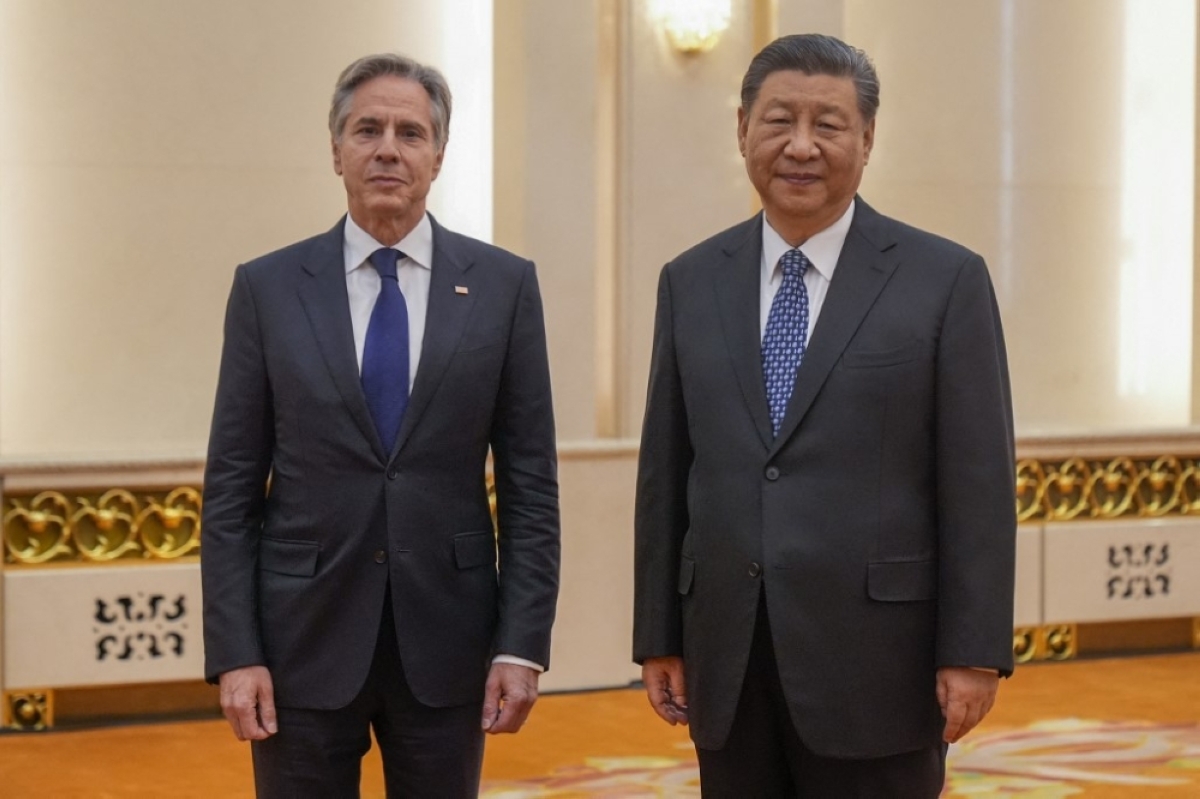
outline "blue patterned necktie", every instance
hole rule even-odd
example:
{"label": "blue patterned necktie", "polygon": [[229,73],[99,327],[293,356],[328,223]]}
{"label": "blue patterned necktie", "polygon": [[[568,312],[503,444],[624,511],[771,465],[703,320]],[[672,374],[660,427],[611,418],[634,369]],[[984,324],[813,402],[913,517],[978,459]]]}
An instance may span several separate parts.
{"label": "blue patterned necktie", "polygon": [[804,354],[809,312],[808,294],[803,278],[811,262],[798,249],[786,251],[779,262],[783,275],[781,283],[772,303],[762,343],[762,365],[773,433],[777,437],[794,386],[796,374]]}
{"label": "blue patterned necktie", "polygon": [[389,452],[396,440],[409,399],[409,338],[407,305],[398,283],[397,264],[403,253],[390,248],[380,248],[368,258],[381,277],[380,291],[370,318],[363,351],[361,379],[365,397],[384,449]]}

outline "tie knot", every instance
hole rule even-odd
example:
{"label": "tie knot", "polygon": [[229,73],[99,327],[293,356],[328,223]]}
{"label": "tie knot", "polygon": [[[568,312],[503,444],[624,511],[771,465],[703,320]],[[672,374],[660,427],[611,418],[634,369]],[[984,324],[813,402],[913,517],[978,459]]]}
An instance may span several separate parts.
{"label": "tie knot", "polygon": [[784,253],[779,262],[782,271],[785,276],[794,275],[803,276],[810,264],[808,260],[799,249],[791,249]]}
{"label": "tie knot", "polygon": [[398,279],[397,268],[399,258],[404,257],[402,253],[392,248],[380,248],[369,256],[369,260],[376,269],[382,278]]}

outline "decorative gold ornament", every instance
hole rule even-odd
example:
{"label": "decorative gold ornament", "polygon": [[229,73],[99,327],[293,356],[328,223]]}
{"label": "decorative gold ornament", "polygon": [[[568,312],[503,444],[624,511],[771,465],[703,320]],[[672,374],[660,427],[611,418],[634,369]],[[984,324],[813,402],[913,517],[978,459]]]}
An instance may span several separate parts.
{"label": "decorative gold ornament", "polygon": [[1069,624],[1067,625],[1053,625],[1040,628],[1042,644],[1041,649],[1043,659],[1058,661],[1072,659],[1077,655],[1077,625]]}
{"label": "decorative gold ornament", "polygon": [[26,731],[39,731],[52,727],[54,723],[54,712],[53,691],[48,689],[5,692],[3,704],[3,728]]}
{"label": "decorative gold ornament", "polygon": [[1041,464],[1034,460],[1024,460],[1017,463],[1016,478],[1016,506],[1018,522],[1023,522],[1038,516],[1043,510],[1047,480]]}
{"label": "decorative gold ornament", "polygon": [[1152,460],[1121,457],[1104,460],[1073,458],[1057,461],[1021,460],[1016,467],[1016,508],[1018,521],[1068,521],[1080,519],[1112,519],[1130,516],[1149,518],[1200,513],[1200,459],[1163,455]]}
{"label": "decorative gold ornament", "polygon": [[200,512],[202,503],[201,496],[195,489],[185,487],[172,490],[160,503],[149,497],[145,498],[148,506],[138,514],[136,521],[147,556],[163,559],[175,559],[198,550],[201,521]]}
{"label": "decorative gold ornament", "polygon": [[1017,663],[1026,663],[1034,660],[1037,653],[1037,628],[1024,627],[1015,629],[1013,637],[1013,648],[1014,658]]}
{"label": "decorative gold ornament", "polygon": [[115,488],[71,499],[58,491],[45,491],[33,496],[5,495],[2,522],[4,562],[16,566],[75,561],[106,563],[139,556],[150,559],[170,560],[195,553],[199,546],[202,501],[200,492],[190,486],[139,499],[127,489]]}
{"label": "decorative gold ornament", "polygon": [[1193,638],[1192,645],[1194,649],[1200,649],[1200,617],[1195,617],[1193,620]]}
{"label": "decorative gold ornament", "polygon": [[72,552],[70,544],[71,528],[68,520],[71,514],[71,505],[65,496],[58,492],[46,491],[36,495],[27,502],[12,500],[11,508],[3,515],[3,535],[6,560],[28,564],[42,563]]}
{"label": "decorative gold ornament", "polygon": [[1014,660],[1019,664],[1040,661],[1059,661],[1072,659],[1077,656],[1077,626],[1072,624],[1060,624],[1037,627],[1019,627],[1014,630],[1013,643]]}
{"label": "decorative gold ornament", "polygon": [[87,560],[102,562],[116,559],[128,552],[140,549],[137,539],[137,528],[134,517],[138,508],[137,499],[130,493],[122,489],[113,489],[104,493],[94,504],[85,497],[77,498],[78,509],[71,517],[73,538],[80,555]]}

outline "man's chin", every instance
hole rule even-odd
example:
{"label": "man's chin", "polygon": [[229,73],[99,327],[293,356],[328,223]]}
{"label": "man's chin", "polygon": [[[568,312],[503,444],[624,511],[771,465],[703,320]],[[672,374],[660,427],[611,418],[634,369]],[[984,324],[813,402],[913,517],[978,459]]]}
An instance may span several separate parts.
{"label": "man's chin", "polygon": [[413,202],[410,198],[390,196],[377,196],[368,199],[364,206],[364,211],[369,215],[375,218],[392,218],[408,216],[413,207]]}

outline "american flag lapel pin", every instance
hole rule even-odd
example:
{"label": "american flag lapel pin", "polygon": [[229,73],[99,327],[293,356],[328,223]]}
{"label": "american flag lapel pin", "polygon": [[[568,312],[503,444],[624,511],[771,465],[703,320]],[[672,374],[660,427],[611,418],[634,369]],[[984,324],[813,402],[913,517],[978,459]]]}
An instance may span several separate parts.
{"label": "american flag lapel pin", "polygon": [[456,294],[463,295],[468,295],[469,291],[467,286],[460,286],[456,285],[454,288]]}

